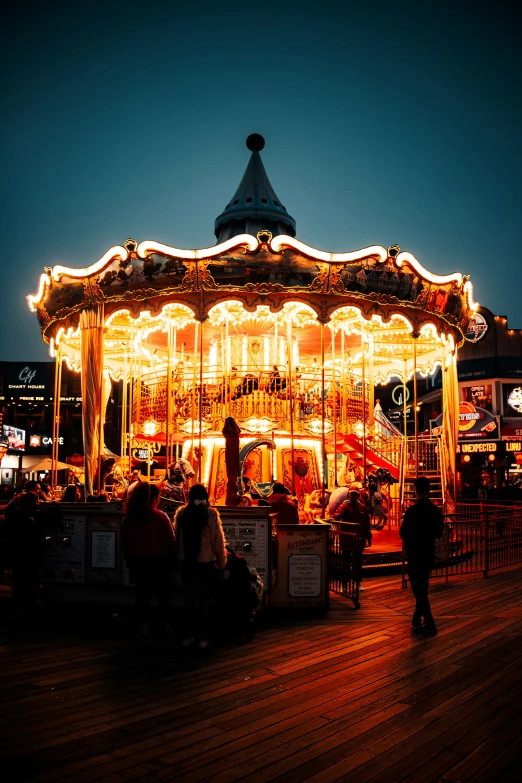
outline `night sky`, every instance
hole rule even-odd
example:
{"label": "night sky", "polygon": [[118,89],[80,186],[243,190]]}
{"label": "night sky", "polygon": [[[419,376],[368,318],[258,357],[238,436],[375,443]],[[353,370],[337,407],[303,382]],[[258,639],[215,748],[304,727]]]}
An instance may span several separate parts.
{"label": "night sky", "polygon": [[212,2],[19,2],[4,11],[2,113],[2,318],[0,360],[33,360],[49,358],[35,318],[26,307],[25,295],[36,291],[44,265],[88,266],[127,237],[192,248],[214,245],[213,222],[235,191],[248,161],[247,134],[257,131],[266,137],[263,161],[276,192],[297,223],[298,239],[328,251],[348,251],[375,244],[400,244],[433,273],[470,272],[478,301],[508,318],[510,327],[522,327],[518,304],[522,289],[522,262],[519,249],[522,211],[521,176],[522,15],[519,3],[491,2],[291,2],[224,3]]}

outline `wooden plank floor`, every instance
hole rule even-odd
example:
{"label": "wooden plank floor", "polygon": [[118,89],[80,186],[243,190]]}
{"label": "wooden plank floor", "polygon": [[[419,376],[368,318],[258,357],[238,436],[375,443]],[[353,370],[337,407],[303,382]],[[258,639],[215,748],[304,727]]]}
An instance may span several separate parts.
{"label": "wooden plank floor", "polygon": [[280,614],[267,619],[254,642],[246,646],[223,645],[202,653],[185,653],[174,643],[139,645],[133,642],[129,617],[81,612],[53,613],[32,625],[12,619],[4,621],[0,640],[0,772],[4,781],[32,780],[39,783],[105,781],[177,781],[181,783],[251,781],[258,783],[332,783],[340,781],[395,783],[401,781],[453,783],[520,780],[522,705],[522,568],[512,568],[485,578],[477,576],[432,582],[432,601],[440,629],[437,637],[417,638],[408,629],[413,604],[410,591],[401,591],[398,577],[367,580],[359,612],[343,599],[334,596],[329,613],[312,615]]}

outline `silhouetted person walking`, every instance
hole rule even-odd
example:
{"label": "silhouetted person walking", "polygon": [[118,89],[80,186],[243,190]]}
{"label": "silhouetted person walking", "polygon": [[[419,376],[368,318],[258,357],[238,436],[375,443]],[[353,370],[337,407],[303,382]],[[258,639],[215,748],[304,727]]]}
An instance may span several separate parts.
{"label": "silhouetted person walking", "polygon": [[435,542],[443,534],[443,516],[441,510],[429,499],[430,489],[430,482],[428,478],[420,476],[415,482],[417,497],[417,502],[406,511],[400,531],[408,559],[408,574],[413,594],[416,600],[416,605],[412,620],[412,630],[419,633],[434,634],[438,631],[431,611],[428,595],[430,573],[433,567],[435,556]]}

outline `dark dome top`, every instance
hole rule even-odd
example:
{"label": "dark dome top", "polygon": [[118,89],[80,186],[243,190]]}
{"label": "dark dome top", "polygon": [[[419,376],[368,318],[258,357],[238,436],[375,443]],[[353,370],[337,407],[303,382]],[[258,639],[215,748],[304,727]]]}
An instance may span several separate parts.
{"label": "dark dome top", "polygon": [[215,233],[218,244],[234,236],[245,233],[256,236],[260,230],[270,231],[274,236],[284,234],[294,237],[296,233],[296,224],[294,219],[289,215],[277,196],[267,176],[259,151],[263,149],[266,140],[259,134],[251,134],[246,141],[247,146],[252,152],[250,160],[240,184],[232,199],[215,221]]}
{"label": "dark dome top", "polygon": [[264,148],[265,144],[264,137],[259,134],[255,133],[248,136],[246,140],[246,144],[247,148],[251,151],[256,151],[260,152]]}

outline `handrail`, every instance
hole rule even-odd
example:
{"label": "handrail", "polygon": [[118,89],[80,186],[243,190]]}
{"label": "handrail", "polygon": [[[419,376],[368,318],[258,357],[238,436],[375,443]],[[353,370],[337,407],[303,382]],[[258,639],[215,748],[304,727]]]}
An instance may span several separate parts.
{"label": "handrail", "polygon": [[[437,546],[436,560],[432,573],[433,577],[445,577],[482,572],[485,577],[493,570],[522,562],[522,507],[496,507],[492,505],[485,508],[480,507],[475,511],[448,513],[444,514],[444,533]],[[403,587],[407,581],[405,564],[403,566]],[[403,561],[407,560],[403,546]]]}
{"label": "handrail", "polygon": [[404,437],[402,433],[387,417],[382,410],[374,410],[374,419],[391,434],[390,436],[400,437]]}
{"label": "handrail", "polygon": [[[439,472],[441,479],[441,489],[443,508],[447,507],[446,506],[446,482],[444,479],[446,474],[445,455],[446,454],[444,428],[442,431],[442,435],[439,439]],[[454,481],[456,481],[456,476],[454,476]]]}

